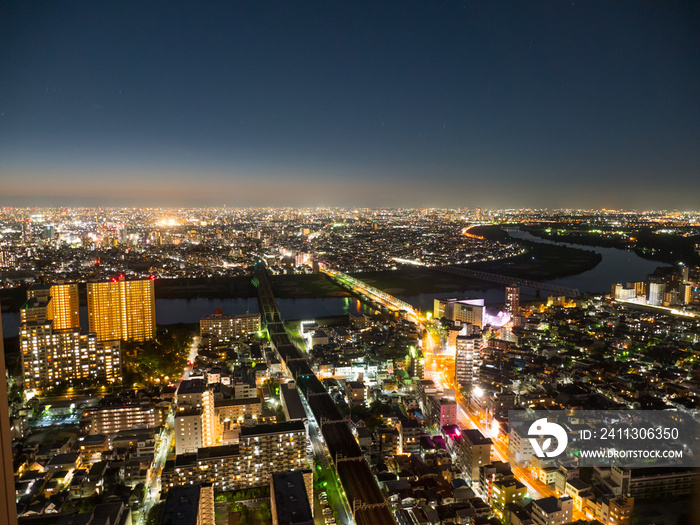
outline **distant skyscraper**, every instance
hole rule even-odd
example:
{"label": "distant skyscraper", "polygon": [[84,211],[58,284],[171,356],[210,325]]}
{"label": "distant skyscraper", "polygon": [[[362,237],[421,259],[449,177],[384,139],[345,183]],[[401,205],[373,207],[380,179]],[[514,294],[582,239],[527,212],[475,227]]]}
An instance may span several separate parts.
{"label": "distant skyscraper", "polygon": [[0,453],[0,486],[0,523],[11,525],[17,524],[17,508],[15,496],[15,484],[13,467],[12,442],[10,427],[8,392],[6,377],[6,371],[2,333],[2,321],[0,316]]}
{"label": "distant skyscraper", "polygon": [[145,341],[155,338],[155,310],[153,279],[130,281],[126,281],[123,275],[118,280],[114,278],[111,282],[87,283],[89,327],[90,331],[95,333],[98,341],[118,340],[131,341]]}
{"label": "distant skyscraper", "polygon": [[506,295],[505,302],[505,308],[507,312],[511,314],[511,316],[516,316],[520,314],[520,288],[517,286],[507,286],[505,290]]}

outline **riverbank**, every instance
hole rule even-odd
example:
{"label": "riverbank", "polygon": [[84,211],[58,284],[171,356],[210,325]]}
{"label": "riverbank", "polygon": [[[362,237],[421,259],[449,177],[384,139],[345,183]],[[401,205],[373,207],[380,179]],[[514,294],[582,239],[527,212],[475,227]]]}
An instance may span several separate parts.
{"label": "riverbank", "polygon": [[625,231],[621,234],[608,231],[593,231],[579,227],[573,228],[570,224],[550,223],[542,225],[524,225],[519,228],[538,238],[555,242],[568,243],[605,248],[613,248],[631,251],[640,257],[652,261],[670,264],[674,264],[681,261],[689,265],[695,265],[700,264],[700,254],[695,252],[695,245],[700,242],[700,236],[696,235],[683,236],[681,231],[676,234],[655,232],[649,228]]}
{"label": "riverbank", "polygon": [[[526,249],[524,253],[514,257],[459,266],[487,272],[536,281],[546,281],[578,274],[594,269],[602,261],[602,256],[594,251],[579,249],[521,240],[516,241]],[[390,294],[404,296],[448,292],[456,290],[485,290],[494,288],[495,284],[485,282],[481,280],[444,273],[425,267],[407,267],[400,270],[356,273],[353,276]]]}
{"label": "riverbank", "polygon": [[[469,268],[526,279],[544,281],[573,275],[593,269],[602,259],[594,251],[521,240],[517,240],[526,250],[524,254],[510,258],[471,264]],[[358,273],[353,275],[388,293],[399,295],[412,295],[447,292],[455,290],[484,290],[493,288],[493,284],[470,278],[440,272],[426,267],[407,266],[401,269]],[[154,282],[156,299],[180,299],[253,298],[258,295],[249,275],[227,278],[194,278],[158,279]],[[338,286],[323,274],[281,275],[273,276],[271,282],[276,298],[313,298],[346,297],[350,294]],[[26,287],[0,290],[3,312],[17,312],[26,301]],[[80,302],[83,307],[87,304],[85,286],[80,286]],[[499,229],[491,231],[491,235],[508,238],[507,233]]]}

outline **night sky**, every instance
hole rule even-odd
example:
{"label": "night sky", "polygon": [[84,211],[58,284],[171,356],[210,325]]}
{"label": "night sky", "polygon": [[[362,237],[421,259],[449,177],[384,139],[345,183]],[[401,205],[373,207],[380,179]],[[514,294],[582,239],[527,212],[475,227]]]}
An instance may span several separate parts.
{"label": "night sky", "polygon": [[583,207],[700,209],[700,2],[596,1],[438,2],[420,1],[202,1],[4,1],[0,13],[0,205],[77,205],[382,206]]}

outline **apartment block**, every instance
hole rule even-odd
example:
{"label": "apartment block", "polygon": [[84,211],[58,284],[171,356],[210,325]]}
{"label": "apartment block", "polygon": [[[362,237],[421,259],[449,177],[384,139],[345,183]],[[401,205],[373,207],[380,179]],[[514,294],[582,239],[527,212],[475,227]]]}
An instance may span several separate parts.
{"label": "apartment block", "polygon": [[155,306],[153,279],[126,281],[123,275],[108,282],[87,283],[89,330],[95,333],[98,341],[114,340],[135,341],[145,341],[153,339],[155,335]]}

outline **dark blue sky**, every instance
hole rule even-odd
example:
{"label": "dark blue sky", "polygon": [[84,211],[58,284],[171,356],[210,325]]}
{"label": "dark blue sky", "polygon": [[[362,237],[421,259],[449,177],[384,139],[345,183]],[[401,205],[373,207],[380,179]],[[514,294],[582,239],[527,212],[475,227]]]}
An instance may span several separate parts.
{"label": "dark blue sky", "polygon": [[0,17],[0,204],[324,205],[409,206],[700,208],[700,13],[697,2],[591,1],[444,2],[410,1],[236,2],[4,1]]}

